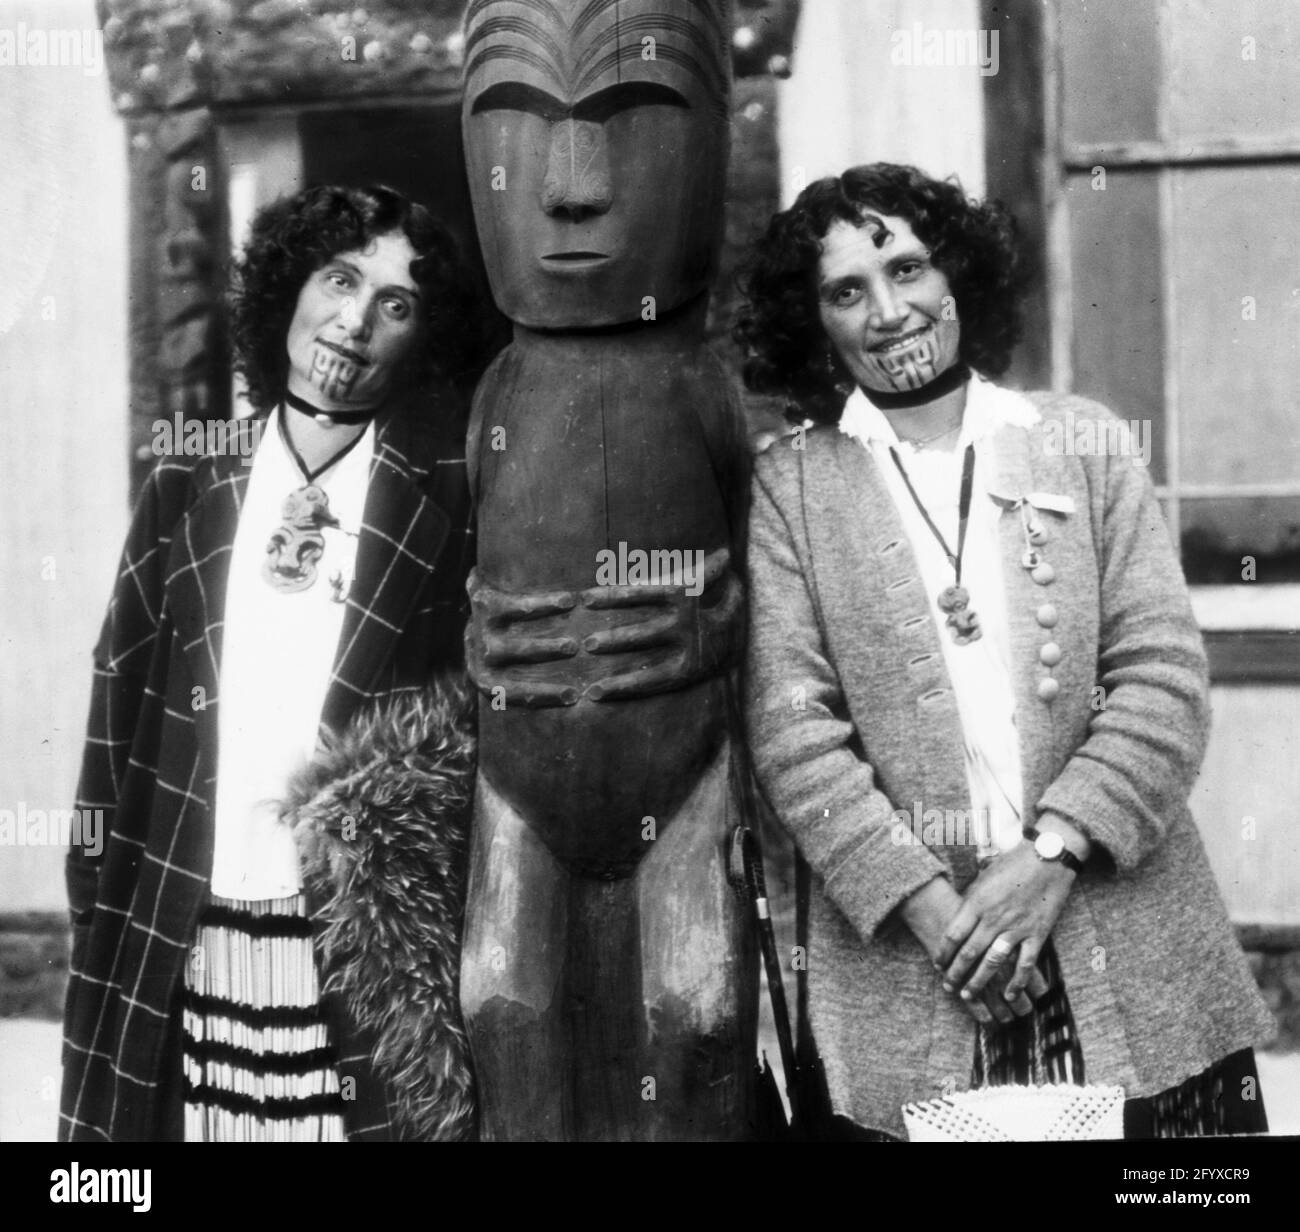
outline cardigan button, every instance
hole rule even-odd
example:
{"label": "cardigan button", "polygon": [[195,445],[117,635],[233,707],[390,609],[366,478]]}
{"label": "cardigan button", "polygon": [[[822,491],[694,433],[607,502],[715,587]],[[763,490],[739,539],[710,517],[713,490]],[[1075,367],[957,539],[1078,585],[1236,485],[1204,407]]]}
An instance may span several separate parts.
{"label": "cardigan button", "polygon": [[1031,577],[1036,584],[1043,585],[1048,585],[1053,582],[1056,576],[1056,572],[1053,566],[1049,563],[1043,562],[1031,570]]}
{"label": "cardigan button", "polygon": [[1048,535],[1041,523],[1033,522],[1028,525],[1026,529],[1027,538],[1030,544],[1034,546],[1040,546],[1044,544],[1048,541]]}
{"label": "cardigan button", "polygon": [[1047,629],[1054,628],[1058,622],[1059,616],[1057,607],[1050,603],[1044,603],[1036,610],[1036,619],[1040,626]]}
{"label": "cardigan button", "polygon": [[1052,677],[1045,677],[1039,681],[1037,688],[1037,695],[1042,701],[1051,703],[1060,693],[1060,683]]}
{"label": "cardigan button", "polygon": [[1049,668],[1054,667],[1060,663],[1062,656],[1061,646],[1054,642],[1048,642],[1041,647],[1039,653],[1040,662]]}

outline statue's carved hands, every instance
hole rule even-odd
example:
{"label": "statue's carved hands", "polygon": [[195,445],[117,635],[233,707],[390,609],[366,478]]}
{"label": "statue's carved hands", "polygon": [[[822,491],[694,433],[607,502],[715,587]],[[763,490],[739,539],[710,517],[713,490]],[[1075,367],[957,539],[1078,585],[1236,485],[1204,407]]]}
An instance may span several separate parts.
{"label": "statue's carved hands", "polygon": [[[471,573],[469,588],[474,617],[467,631],[467,657],[476,685],[485,692],[504,687],[508,699],[529,706],[573,705],[582,697],[595,701],[638,697],[682,688],[726,669],[738,645],[744,587],[730,567],[730,553],[723,547],[704,558],[698,595],[687,594],[684,585],[605,585],[577,592],[561,590],[511,593],[498,590]],[[570,667],[545,673],[546,664],[561,665],[571,660]]]}
{"label": "statue's carved hands", "polygon": [[[542,664],[572,658],[580,652],[576,637],[553,634],[554,617],[564,617],[578,606],[578,592],[565,590],[537,591],[520,594],[500,590],[483,582],[474,570],[467,583],[474,615],[466,630],[467,661],[476,682],[481,689],[506,688],[508,696],[530,706],[575,704],[580,694],[570,681],[520,680],[509,669],[522,665]],[[538,631],[537,624],[546,621],[546,631]]]}
{"label": "statue's carved hands", "polygon": [[571,636],[549,636],[535,632],[536,623],[544,618],[568,613],[578,605],[577,592],[559,591],[513,594],[479,583],[471,592],[477,617],[482,619],[482,656],[485,663],[499,668],[518,663],[537,663],[572,657],[578,653],[578,642]]}
{"label": "statue's carved hands", "polygon": [[620,585],[589,588],[582,596],[584,606],[598,612],[637,612],[636,623],[619,623],[586,636],[582,648],[593,656],[662,649],[670,653],[613,673],[588,687],[586,695],[595,700],[625,698],[660,692],[715,674],[727,662],[743,604],[743,587],[730,566],[730,553],[723,547],[705,557],[699,597],[686,596],[681,586]]}

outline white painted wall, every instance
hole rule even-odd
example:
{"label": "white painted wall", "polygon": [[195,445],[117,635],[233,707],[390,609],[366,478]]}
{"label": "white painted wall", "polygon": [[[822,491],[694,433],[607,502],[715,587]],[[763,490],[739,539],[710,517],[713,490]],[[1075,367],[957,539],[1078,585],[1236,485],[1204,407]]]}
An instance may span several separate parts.
{"label": "white painted wall", "polygon": [[[0,809],[71,808],[89,697],[91,655],[127,525],[127,180],[124,126],[110,111],[107,75],[87,73],[82,66],[0,65],[0,428]],[[0,846],[0,912],[63,907],[62,849]],[[96,30],[93,0],[0,1],[0,31]]]}
{"label": "white painted wall", "polygon": [[[778,119],[782,169],[782,205],[789,205],[803,185],[856,164],[878,161],[909,163],[936,177],[956,173],[968,193],[979,196],[985,190],[982,76],[977,64],[924,64],[925,43],[931,32],[975,32],[980,25],[977,0],[804,0],[794,48],[792,77],[778,85]],[[918,47],[917,22],[922,36]]]}
{"label": "white painted wall", "polygon": [[1211,691],[1213,715],[1210,743],[1200,777],[1191,795],[1191,805],[1232,918],[1241,924],[1294,925],[1300,922],[1300,905],[1296,892],[1296,875],[1300,865],[1300,829],[1296,817],[1296,802],[1300,797],[1300,690],[1289,684],[1215,686]]}

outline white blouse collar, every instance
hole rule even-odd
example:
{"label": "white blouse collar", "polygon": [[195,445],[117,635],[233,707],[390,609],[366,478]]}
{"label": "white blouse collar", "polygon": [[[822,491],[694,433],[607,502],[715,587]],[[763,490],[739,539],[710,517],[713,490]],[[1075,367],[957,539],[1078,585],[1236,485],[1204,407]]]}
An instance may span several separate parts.
{"label": "white blouse collar", "polygon": [[[974,373],[968,385],[966,405],[958,447],[990,436],[1005,426],[1028,428],[1039,422],[1041,417],[1032,403],[1015,391],[1000,387],[978,373]],[[881,409],[873,403],[861,387],[857,387],[847,400],[839,424],[840,431],[869,445],[876,442],[892,447],[904,445]]]}

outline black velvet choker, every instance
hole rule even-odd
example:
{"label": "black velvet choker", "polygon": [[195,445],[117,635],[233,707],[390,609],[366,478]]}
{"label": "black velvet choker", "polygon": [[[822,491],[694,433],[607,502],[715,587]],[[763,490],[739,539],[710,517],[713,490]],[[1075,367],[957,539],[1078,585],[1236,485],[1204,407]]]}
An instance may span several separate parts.
{"label": "black velvet choker", "polygon": [[964,363],[958,363],[951,367],[927,384],[916,389],[900,392],[885,392],[863,388],[864,394],[872,404],[882,409],[893,409],[910,408],[928,403],[953,391],[963,385],[971,377],[971,369]]}
{"label": "black velvet choker", "polygon": [[287,405],[299,412],[314,418],[326,420],[334,424],[351,425],[365,423],[374,418],[382,408],[378,406],[363,409],[346,411],[324,410],[299,397],[286,388],[284,398]]}

